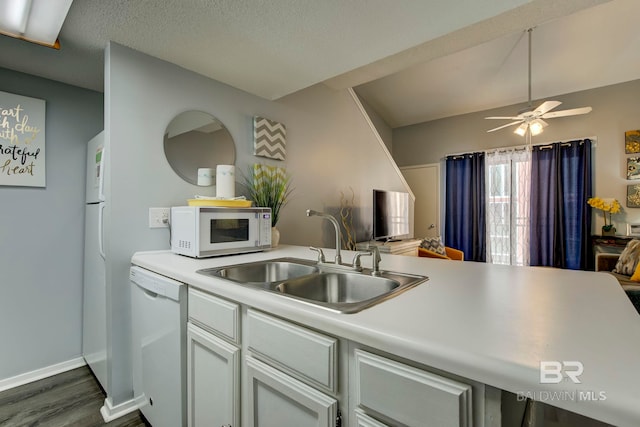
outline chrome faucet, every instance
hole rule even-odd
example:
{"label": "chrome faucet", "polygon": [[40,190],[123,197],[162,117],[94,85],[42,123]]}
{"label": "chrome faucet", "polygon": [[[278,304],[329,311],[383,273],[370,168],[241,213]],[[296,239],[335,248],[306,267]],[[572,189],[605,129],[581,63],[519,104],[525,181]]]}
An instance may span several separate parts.
{"label": "chrome faucet", "polygon": [[318,264],[328,268],[361,272],[363,271],[360,258],[363,256],[372,256],[372,267],[371,275],[376,276],[380,276],[379,264],[381,260],[379,250],[377,246],[368,246],[365,251],[359,251],[354,256],[352,265],[342,264],[341,251],[341,232],[339,223],[333,216],[329,214],[308,209],[306,212],[307,217],[318,216],[327,219],[333,224],[336,234],[336,253],[334,263],[326,262],[324,254],[321,248],[310,247],[310,249],[318,253]]}
{"label": "chrome faucet", "polygon": [[340,226],[337,220],[331,215],[326,213],[320,212],[315,211],[307,208],[306,213],[308,217],[314,216],[318,216],[326,219],[330,221],[334,225],[336,237],[336,250],[335,261],[334,261],[336,265],[340,265],[342,263],[341,252],[341,235]]}

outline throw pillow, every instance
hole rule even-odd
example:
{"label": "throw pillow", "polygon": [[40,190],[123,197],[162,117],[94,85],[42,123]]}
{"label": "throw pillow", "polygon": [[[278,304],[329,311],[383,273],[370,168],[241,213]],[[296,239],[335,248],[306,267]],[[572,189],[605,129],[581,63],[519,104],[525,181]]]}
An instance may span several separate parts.
{"label": "throw pillow", "polygon": [[640,258],[640,240],[633,239],[628,243],[619,258],[613,271],[613,272],[624,275],[630,276],[634,274]]}
{"label": "throw pillow", "polygon": [[632,281],[636,282],[640,282],[640,262],[639,262],[633,274],[630,279]]}
{"label": "throw pillow", "polygon": [[440,255],[446,256],[445,246],[442,241],[440,236],[429,238],[424,238],[421,243],[420,247],[436,253]]}

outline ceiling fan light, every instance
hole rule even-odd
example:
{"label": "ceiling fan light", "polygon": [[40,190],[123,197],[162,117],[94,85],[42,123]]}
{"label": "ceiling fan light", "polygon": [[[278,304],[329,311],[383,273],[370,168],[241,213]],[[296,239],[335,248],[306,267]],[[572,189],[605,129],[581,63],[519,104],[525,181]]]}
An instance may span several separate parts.
{"label": "ceiling fan light", "polygon": [[542,133],[544,128],[546,124],[543,121],[536,119],[529,124],[529,128],[532,135],[534,136],[539,134]]}
{"label": "ceiling fan light", "polygon": [[523,123],[513,132],[521,136],[524,136],[526,133],[527,128],[527,124],[525,123]]}

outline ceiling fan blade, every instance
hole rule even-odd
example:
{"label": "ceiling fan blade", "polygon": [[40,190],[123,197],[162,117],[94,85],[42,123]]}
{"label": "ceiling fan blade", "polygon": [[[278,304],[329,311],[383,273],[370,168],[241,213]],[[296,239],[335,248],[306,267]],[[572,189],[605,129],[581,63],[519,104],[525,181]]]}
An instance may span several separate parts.
{"label": "ceiling fan blade", "polygon": [[513,122],[500,126],[487,131],[488,132],[493,132],[507,127],[522,123],[525,121],[523,120],[518,120]]}
{"label": "ceiling fan blade", "polygon": [[497,116],[494,116],[490,117],[485,117],[485,119],[494,119],[511,120],[520,120],[520,118],[518,117],[507,117]]}
{"label": "ceiling fan blade", "polygon": [[545,118],[553,118],[567,116],[586,114],[592,111],[592,107],[582,107],[573,109],[557,111],[544,114],[540,117]]}
{"label": "ceiling fan blade", "polygon": [[562,103],[559,101],[545,101],[537,108],[534,111],[536,115],[543,115],[553,109],[560,105]]}

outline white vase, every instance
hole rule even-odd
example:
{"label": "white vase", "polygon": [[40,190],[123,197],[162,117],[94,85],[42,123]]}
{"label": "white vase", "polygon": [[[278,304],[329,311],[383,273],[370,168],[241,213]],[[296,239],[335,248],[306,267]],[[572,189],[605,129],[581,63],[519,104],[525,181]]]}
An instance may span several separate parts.
{"label": "white vase", "polygon": [[277,247],[279,243],[280,239],[280,234],[279,230],[275,227],[272,227],[271,240],[271,246],[273,247]]}

